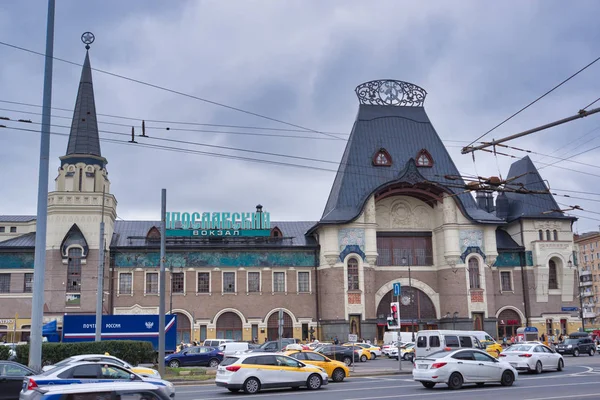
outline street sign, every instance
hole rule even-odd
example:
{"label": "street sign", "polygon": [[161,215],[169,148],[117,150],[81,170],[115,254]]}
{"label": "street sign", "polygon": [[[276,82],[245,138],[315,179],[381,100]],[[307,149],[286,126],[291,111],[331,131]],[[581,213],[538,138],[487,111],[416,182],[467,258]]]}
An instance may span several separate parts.
{"label": "street sign", "polygon": [[349,334],[348,336],[348,340],[349,342],[353,342],[353,343],[358,341],[358,335],[356,334]]}
{"label": "street sign", "polygon": [[397,282],[393,284],[394,296],[400,296],[401,294],[401,284],[398,282]]}

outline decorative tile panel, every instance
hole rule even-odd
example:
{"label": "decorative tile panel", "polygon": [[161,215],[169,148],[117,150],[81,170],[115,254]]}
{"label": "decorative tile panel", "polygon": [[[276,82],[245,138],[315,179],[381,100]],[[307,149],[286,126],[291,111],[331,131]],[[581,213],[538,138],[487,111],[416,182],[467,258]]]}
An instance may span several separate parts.
{"label": "decorative tile panel", "polygon": [[5,269],[34,269],[34,253],[6,253],[4,254],[0,254],[0,270]]}
{"label": "decorative tile panel", "polygon": [[365,239],[365,233],[364,229],[354,228],[345,228],[338,231],[339,249],[341,252],[348,246],[359,246],[360,250],[364,251]]}
{"label": "decorative tile panel", "polygon": [[[199,252],[187,252],[167,253],[165,266],[170,267],[250,267],[254,266],[261,267],[308,267],[316,265],[316,253],[311,251],[290,251],[286,252],[266,251],[255,252],[245,251],[213,251]],[[114,255],[114,266],[119,267],[158,267],[160,263],[160,252],[119,252]]]}
{"label": "decorative tile panel", "polygon": [[484,260],[485,262],[486,256],[480,248],[475,246],[468,246],[461,255],[460,258],[463,264],[465,262],[466,258],[469,254],[476,253],[480,255]]}
{"label": "decorative tile panel", "polygon": [[348,293],[348,304],[361,304],[361,294],[359,293]]}
{"label": "decorative tile panel", "polygon": [[342,263],[348,254],[354,253],[358,255],[364,260],[365,260],[366,256],[364,252],[356,245],[347,245],[341,252],[339,256],[341,262],[342,260]]}
{"label": "decorative tile panel", "polygon": [[484,301],[483,291],[481,290],[472,290],[470,294],[471,296],[471,302],[474,303],[483,303]]}
{"label": "decorative tile panel", "polygon": [[[520,258],[520,252],[503,252],[499,253],[496,261],[494,265],[496,267],[520,267],[521,263]],[[526,266],[532,266],[533,262],[532,251],[525,251],[525,262]]]}
{"label": "decorative tile panel", "polygon": [[459,230],[459,238],[460,250],[462,254],[469,247],[479,247],[482,252],[485,252],[484,248],[483,237],[483,230]]}

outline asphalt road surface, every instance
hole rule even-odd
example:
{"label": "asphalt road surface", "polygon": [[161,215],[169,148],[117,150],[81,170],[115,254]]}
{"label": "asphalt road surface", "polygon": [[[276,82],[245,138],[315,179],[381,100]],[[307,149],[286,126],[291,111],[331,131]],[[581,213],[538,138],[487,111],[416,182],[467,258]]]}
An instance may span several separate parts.
{"label": "asphalt road surface", "polygon": [[[271,400],[319,399],[336,400],[365,400],[388,399],[414,400],[423,398],[442,399],[479,399],[499,396],[522,400],[552,400],[565,399],[574,400],[581,399],[588,400],[600,398],[600,356],[576,358],[565,356],[565,370],[561,372],[545,372],[540,375],[521,373],[518,379],[512,387],[503,387],[498,384],[487,384],[482,387],[467,385],[460,390],[454,391],[450,390],[444,385],[439,385],[432,389],[426,389],[419,383],[412,380],[410,375],[395,375],[347,378],[343,383],[332,383],[315,392],[304,389],[294,391],[287,389],[262,391],[258,394],[249,396],[242,393],[233,394],[225,389],[213,385],[181,386],[177,387],[176,400],[210,400],[251,398]],[[380,366],[387,365],[389,360],[382,359]],[[373,366],[378,361],[374,359]],[[397,362],[392,364],[397,366]]]}

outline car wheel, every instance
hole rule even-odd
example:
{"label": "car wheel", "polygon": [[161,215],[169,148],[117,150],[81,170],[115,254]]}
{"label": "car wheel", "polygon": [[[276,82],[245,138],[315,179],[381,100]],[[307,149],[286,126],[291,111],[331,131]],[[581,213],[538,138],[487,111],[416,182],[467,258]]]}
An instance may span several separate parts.
{"label": "car wheel", "polygon": [[335,382],[341,382],[344,380],[345,376],[345,371],[340,368],[338,368],[334,370],[332,374],[332,380]]}
{"label": "car wheel", "polygon": [[564,362],[562,358],[560,359],[559,360],[557,370],[560,371],[562,371],[564,367]]}
{"label": "car wheel", "polygon": [[408,355],[408,359],[411,363],[412,362],[414,361],[414,357],[415,357],[413,353],[411,353]]}
{"label": "car wheel", "polygon": [[360,361],[362,362],[366,362],[367,360],[367,356],[363,354],[362,356],[361,354]]}
{"label": "car wheel", "polygon": [[573,355],[574,357],[578,357],[580,353],[579,351],[580,350],[576,348],[575,350],[574,348]]}
{"label": "car wheel", "polygon": [[232,388],[228,388],[229,391],[233,393],[235,393],[239,392],[239,389],[235,388],[236,389]]}
{"label": "car wheel", "polygon": [[307,385],[308,389],[312,390],[316,390],[320,388],[322,384],[322,380],[320,376],[316,374],[311,374],[313,375],[310,375],[307,381]]}
{"label": "car wheel", "polygon": [[371,358],[372,360],[376,359],[377,355],[376,354],[372,352],[371,354]]}
{"label": "car wheel", "polygon": [[352,359],[349,357],[344,357],[343,360],[344,364],[348,366],[352,364]]}
{"label": "car wheel", "polygon": [[181,363],[177,360],[173,360],[169,362],[169,367],[174,368],[179,368],[180,364]]}
{"label": "car wheel", "polygon": [[435,387],[436,383],[427,381],[423,381],[421,382],[424,387],[428,389],[431,389]]}
{"label": "car wheel", "polygon": [[484,382],[478,382],[475,384],[479,387],[483,387],[484,386]]}
{"label": "car wheel", "polygon": [[593,348],[591,348],[589,352],[589,356],[594,356],[595,352]]}
{"label": "car wheel", "polygon": [[248,394],[253,394],[257,393],[260,389],[260,382],[257,378],[251,377],[245,380],[243,387],[244,391],[244,392]]}
{"label": "car wheel", "polygon": [[537,374],[541,374],[543,371],[543,367],[541,362],[539,361],[537,361],[535,368],[535,373]]}
{"label": "car wheel", "polygon": [[211,359],[209,363],[209,367],[213,368],[217,367],[220,363],[218,359]]}
{"label": "car wheel", "polygon": [[504,371],[501,378],[501,382],[500,382],[502,386],[512,386],[513,383],[515,378],[513,373],[510,371]]}
{"label": "car wheel", "polygon": [[450,389],[455,390],[459,389],[462,387],[463,383],[463,378],[461,374],[457,372],[455,372],[450,375],[449,380],[447,384]]}

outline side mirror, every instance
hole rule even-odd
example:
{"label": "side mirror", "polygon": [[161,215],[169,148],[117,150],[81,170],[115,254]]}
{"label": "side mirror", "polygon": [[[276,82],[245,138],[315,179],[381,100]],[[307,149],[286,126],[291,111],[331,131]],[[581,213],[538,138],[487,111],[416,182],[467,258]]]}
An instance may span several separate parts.
{"label": "side mirror", "polygon": [[325,362],[331,362],[331,360],[327,358],[326,360],[325,358]]}
{"label": "side mirror", "polygon": [[130,380],[134,380],[136,379],[136,375],[132,374],[130,374],[129,378]]}

